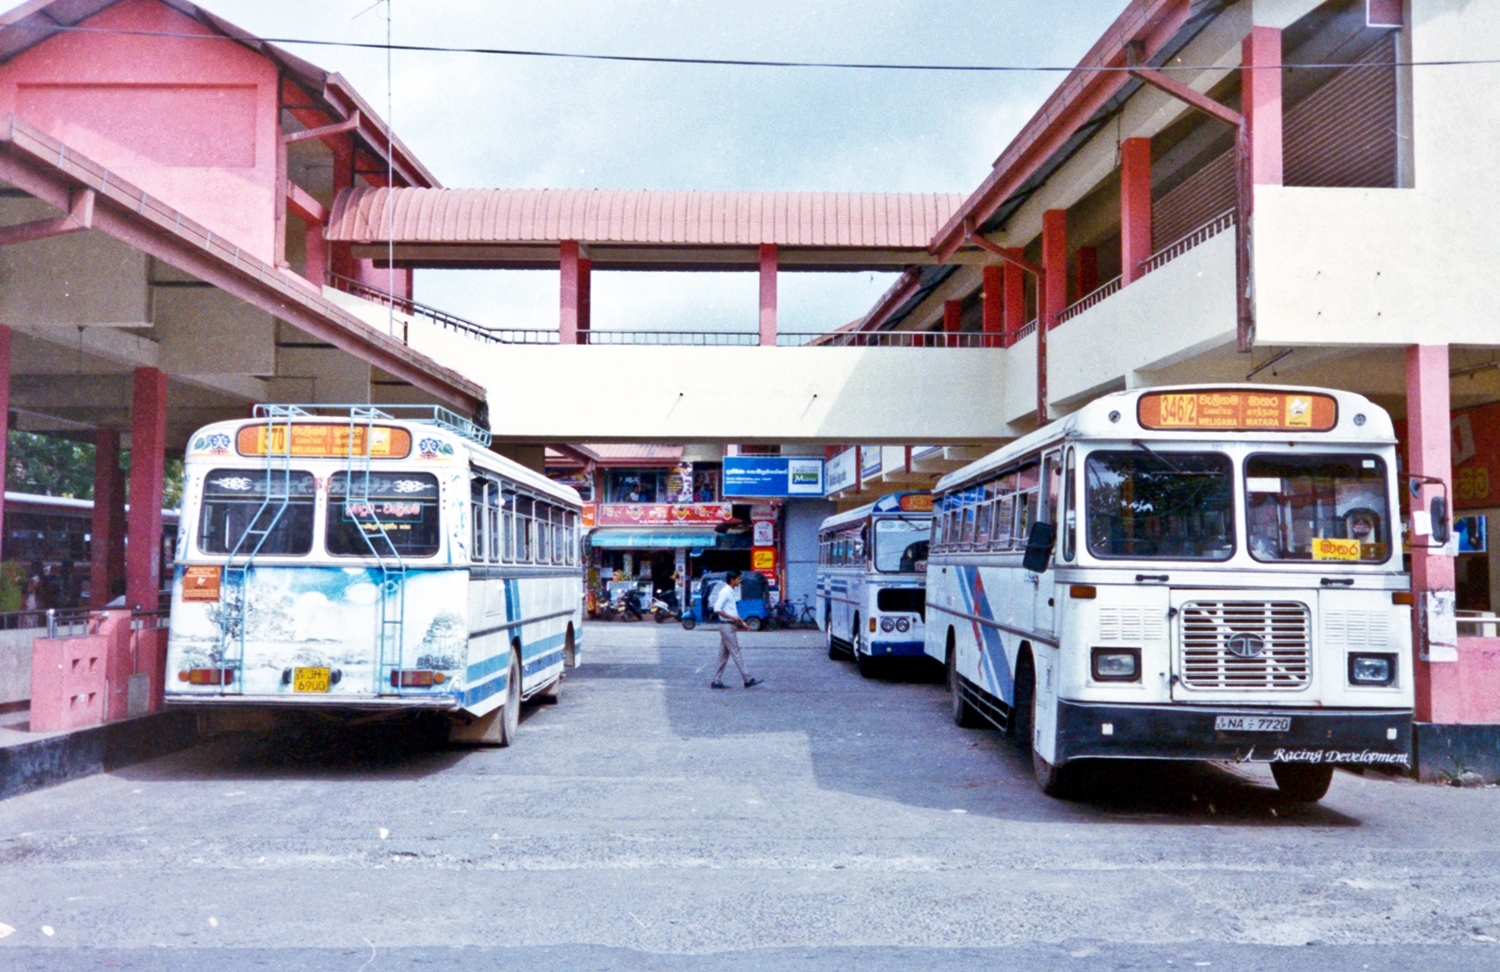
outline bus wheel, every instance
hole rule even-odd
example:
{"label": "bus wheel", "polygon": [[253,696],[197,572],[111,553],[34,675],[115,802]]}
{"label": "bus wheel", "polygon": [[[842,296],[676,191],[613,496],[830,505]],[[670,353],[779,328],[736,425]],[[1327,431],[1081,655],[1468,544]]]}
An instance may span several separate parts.
{"label": "bus wheel", "polygon": [[1270,768],[1281,795],[1290,801],[1300,803],[1314,803],[1319,801],[1327,794],[1335,767],[1319,765],[1273,763]]}
{"label": "bus wheel", "polygon": [[984,722],[977,711],[964,696],[962,688],[962,678],[957,671],[955,646],[953,636],[950,631],[949,645],[946,656],[947,681],[950,697],[953,719],[956,725],[962,728],[980,728]]}
{"label": "bus wheel", "polygon": [[574,626],[571,622],[567,625],[563,654],[564,668],[573,668],[577,666],[576,651],[576,638]]}
{"label": "bus wheel", "polygon": [[862,677],[868,679],[876,677],[879,673],[880,663],[873,656],[856,652],[854,658],[857,670]]}
{"label": "bus wheel", "polygon": [[856,614],[853,619],[850,643],[850,657],[862,677],[869,678],[873,675],[873,669],[862,650],[864,640],[860,617]]}
{"label": "bus wheel", "polygon": [[1033,772],[1039,787],[1046,796],[1061,799],[1072,799],[1075,790],[1076,766],[1055,766],[1044,759],[1033,749],[1032,754]]}
{"label": "bus wheel", "polygon": [[536,700],[542,704],[553,705],[559,704],[562,680],[562,676],[560,673],[557,678],[534,696]]}
{"label": "bus wheel", "polygon": [[1032,733],[1035,680],[1034,666],[1029,652],[1023,649],[1019,658],[1013,685],[1012,705],[1007,722],[1007,735],[1011,736],[1023,755],[1032,751],[1033,743]]}
{"label": "bus wheel", "polygon": [[824,629],[826,634],[827,650],[828,657],[833,660],[838,660],[840,657],[840,652],[832,630],[831,609],[825,612],[825,618]]}
{"label": "bus wheel", "polygon": [[521,668],[518,653],[512,652],[511,657],[506,698],[501,716],[499,745],[503,747],[509,746],[515,740],[519,726],[519,713],[521,701]]}

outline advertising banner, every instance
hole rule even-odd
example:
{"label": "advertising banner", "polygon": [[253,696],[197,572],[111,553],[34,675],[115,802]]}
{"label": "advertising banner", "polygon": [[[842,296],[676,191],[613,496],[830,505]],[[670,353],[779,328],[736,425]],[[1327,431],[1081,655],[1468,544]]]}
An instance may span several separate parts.
{"label": "advertising banner", "polygon": [[881,446],[873,445],[860,446],[860,473],[862,478],[869,478],[883,471],[883,450]]}
{"label": "advertising banner", "polygon": [[1453,507],[1460,510],[1500,506],[1500,481],[1495,478],[1500,472],[1500,403],[1455,411],[1451,417],[1454,488]]}
{"label": "advertising banner", "polygon": [[824,495],[824,464],[822,459],[810,457],[743,456],[725,458],[723,465],[723,495],[729,497],[820,497]]}
{"label": "advertising banner", "polygon": [[826,494],[831,494],[854,486],[856,471],[856,449],[852,447],[840,453],[825,463],[824,485]]}
{"label": "advertising banner", "polygon": [[667,473],[666,482],[665,498],[667,502],[681,504],[694,502],[694,485],[693,464],[689,462],[684,462],[679,464]]}
{"label": "advertising banner", "polygon": [[684,526],[688,525],[711,526],[732,519],[732,506],[728,504],[601,504],[597,507],[596,526]]}

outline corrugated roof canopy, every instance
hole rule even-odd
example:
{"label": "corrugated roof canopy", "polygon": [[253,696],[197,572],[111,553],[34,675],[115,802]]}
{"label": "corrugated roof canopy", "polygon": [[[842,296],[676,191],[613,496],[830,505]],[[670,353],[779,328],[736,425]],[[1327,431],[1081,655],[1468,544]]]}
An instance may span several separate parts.
{"label": "corrugated roof canopy", "polygon": [[354,189],[337,196],[324,238],[355,244],[357,256],[384,258],[388,229],[400,264],[418,266],[556,267],[558,242],[574,239],[588,246],[595,269],[741,269],[756,262],[759,244],[777,244],[784,269],[887,269],[931,261],[926,249],[932,237],[964,200],[959,194],[564,190]]}

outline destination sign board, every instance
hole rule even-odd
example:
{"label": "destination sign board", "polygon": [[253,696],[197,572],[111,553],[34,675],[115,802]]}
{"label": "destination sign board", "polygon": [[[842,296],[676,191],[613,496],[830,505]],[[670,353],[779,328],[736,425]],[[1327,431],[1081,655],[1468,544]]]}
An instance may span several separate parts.
{"label": "destination sign board", "polygon": [[1164,430],[1271,431],[1329,431],[1337,423],[1337,402],[1332,396],[1313,393],[1204,389],[1195,391],[1151,393],[1142,395],[1138,400],[1138,419],[1142,428]]}
{"label": "destination sign board", "polygon": [[[275,455],[288,454],[287,437],[290,429],[290,456],[302,458],[364,456],[368,454],[371,458],[392,459],[405,458],[411,452],[411,433],[405,429],[383,426],[350,426],[346,424],[296,424],[269,426],[270,452]],[[254,425],[240,428],[237,444],[240,455],[262,456],[267,454],[268,426]],[[351,449],[351,430],[354,435]]]}

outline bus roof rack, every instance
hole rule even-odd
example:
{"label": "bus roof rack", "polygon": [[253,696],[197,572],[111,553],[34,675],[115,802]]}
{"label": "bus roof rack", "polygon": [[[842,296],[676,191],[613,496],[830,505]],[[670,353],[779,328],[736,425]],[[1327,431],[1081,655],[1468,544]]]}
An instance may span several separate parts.
{"label": "bus roof rack", "polygon": [[251,417],[271,420],[300,418],[338,418],[362,422],[377,420],[401,421],[429,424],[457,434],[485,447],[491,446],[492,434],[474,422],[440,406],[395,404],[368,405],[364,404],[256,404]]}

